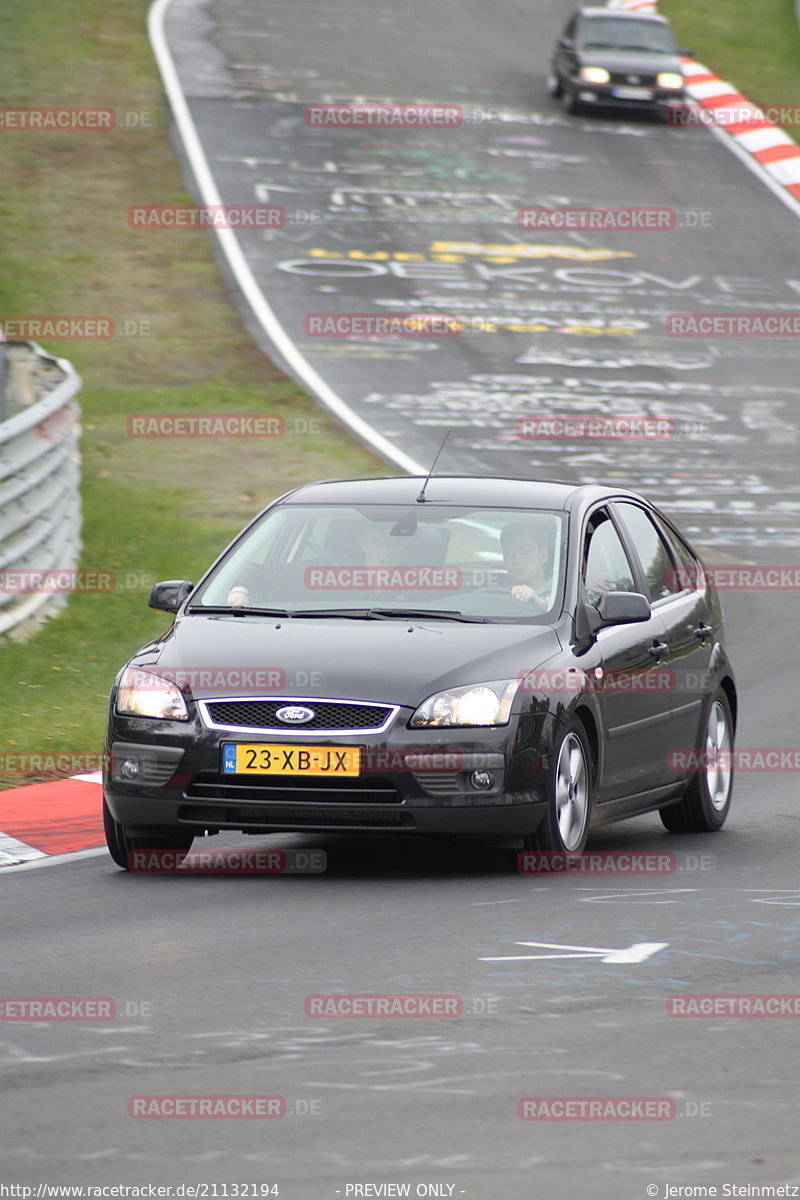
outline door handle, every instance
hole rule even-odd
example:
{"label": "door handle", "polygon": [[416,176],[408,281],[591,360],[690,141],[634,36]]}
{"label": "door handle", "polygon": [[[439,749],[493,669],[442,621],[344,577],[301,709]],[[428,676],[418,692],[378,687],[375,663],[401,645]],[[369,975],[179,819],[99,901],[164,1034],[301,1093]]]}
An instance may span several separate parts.
{"label": "door handle", "polygon": [[668,653],[669,647],[667,643],[663,642],[654,642],[652,646],[648,647],[648,652],[654,659],[658,660]]}
{"label": "door handle", "polygon": [[713,628],[701,622],[694,630],[695,636],[702,642],[713,633]]}

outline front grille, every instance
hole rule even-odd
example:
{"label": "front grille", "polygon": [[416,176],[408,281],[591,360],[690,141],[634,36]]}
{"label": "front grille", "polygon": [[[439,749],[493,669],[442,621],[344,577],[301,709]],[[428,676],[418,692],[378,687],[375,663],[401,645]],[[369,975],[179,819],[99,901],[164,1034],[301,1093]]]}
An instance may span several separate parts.
{"label": "front grille", "polygon": [[230,801],[331,804],[367,804],[394,805],[402,803],[402,798],[396,788],[388,785],[369,785],[365,780],[353,779],[330,780],[322,784],[318,778],[286,777],[268,780],[239,775],[198,775],[190,783],[183,794],[188,798]]}
{"label": "front grille", "polygon": [[[617,71],[611,73],[611,83],[616,86],[652,88],[656,87],[656,75],[652,73],[645,74],[634,72]],[[636,76],[636,82],[631,82],[630,76]]]}
{"label": "front grille", "polygon": [[[207,723],[213,727],[259,730],[273,732],[300,734],[307,732],[383,732],[398,710],[396,706],[332,700],[296,699],[270,699],[232,699],[201,701],[200,706],[207,716]],[[315,712],[313,719],[300,725],[280,722],[275,713],[283,707],[297,705],[307,707]]]}
{"label": "front grille", "polygon": [[410,813],[402,811],[377,812],[373,810],[360,810],[356,808],[316,809],[310,807],[218,806],[208,805],[181,805],[178,810],[178,820],[185,823],[223,828],[248,829],[260,827],[279,827],[290,829],[309,827],[328,828],[416,828],[415,820]]}

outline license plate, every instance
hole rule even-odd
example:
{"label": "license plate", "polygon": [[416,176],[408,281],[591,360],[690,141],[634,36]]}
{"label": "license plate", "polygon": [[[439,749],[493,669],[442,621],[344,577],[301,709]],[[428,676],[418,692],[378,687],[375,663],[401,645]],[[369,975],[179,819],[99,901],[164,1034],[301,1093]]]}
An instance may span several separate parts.
{"label": "license plate", "polygon": [[344,778],[360,775],[360,747],[339,747],[318,745],[225,743],[222,747],[222,774],[295,775]]}
{"label": "license plate", "polygon": [[653,97],[653,92],[649,89],[630,87],[621,87],[610,90],[613,97],[624,99],[637,100],[651,100]]}

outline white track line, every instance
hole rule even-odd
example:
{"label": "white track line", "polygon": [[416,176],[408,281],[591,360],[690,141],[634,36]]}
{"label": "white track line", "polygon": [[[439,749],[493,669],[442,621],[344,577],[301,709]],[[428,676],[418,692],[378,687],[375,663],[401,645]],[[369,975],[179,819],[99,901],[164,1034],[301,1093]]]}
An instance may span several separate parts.
{"label": "white track line", "polygon": [[3,868],[47,856],[46,852],[42,851],[7,834],[0,832],[0,864]]}
{"label": "white track line", "polygon": [[0,868],[0,878],[15,872],[63,864],[101,855],[109,855],[106,846],[100,846],[81,850],[52,855],[41,852],[43,856],[32,860],[18,863]]}
{"label": "white track line", "polygon": [[[234,229],[214,228],[214,232],[236,282],[263,331],[315,398],[357,437],[376,453],[403,471],[413,475],[426,474],[424,467],[377,432],[350,407],[322,378],[300,352],[279,321],[260,288],[242,251]],[[155,0],[148,13],[148,34],[173,115],[199,191],[205,205],[222,205],[222,201],[194,124],[164,32],[164,19],[171,0]]]}

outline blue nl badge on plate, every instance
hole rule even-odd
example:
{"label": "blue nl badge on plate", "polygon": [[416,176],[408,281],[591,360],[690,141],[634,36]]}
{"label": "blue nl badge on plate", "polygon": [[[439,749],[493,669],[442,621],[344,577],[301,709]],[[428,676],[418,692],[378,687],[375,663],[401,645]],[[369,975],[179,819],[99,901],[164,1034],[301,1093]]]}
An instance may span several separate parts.
{"label": "blue nl badge on plate", "polygon": [[222,773],[236,773],[236,745],[230,743],[222,745],[223,757]]}

